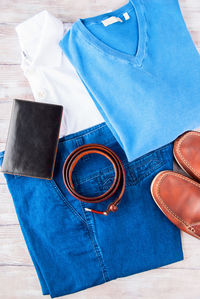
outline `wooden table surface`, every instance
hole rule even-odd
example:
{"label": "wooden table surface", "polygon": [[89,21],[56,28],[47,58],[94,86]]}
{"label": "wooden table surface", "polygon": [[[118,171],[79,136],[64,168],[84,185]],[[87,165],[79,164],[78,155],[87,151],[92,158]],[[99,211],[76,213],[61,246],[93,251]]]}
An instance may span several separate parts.
{"label": "wooden table surface", "polygon": [[[127,2],[120,0],[80,0],[76,1],[70,0],[26,0],[1,0],[0,3],[0,151],[4,150],[8,128],[11,108],[13,98],[29,99],[33,99],[32,93],[28,83],[24,76],[20,66],[20,51],[15,29],[16,25],[42,10],[46,9],[64,22],[71,23],[75,21],[78,17],[84,17],[93,16],[119,7]],[[74,299],[109,299],[113,298],[118,299],[136,299],[140,298],[151,299],[180,299],[200,299],[200,241],[183,233],[182,238],[185,258],[184,261],[158,269],[116,280],[63,298]],[[8,191],[4,177],[0,173],[0,298],[5,299],[23,299],[27,298],[31,299],[42,298],[40,287],[34,268],[23,239],[13,205],[12,199]],[[186,23],[198,50],[200,47],[200,0],[179,0],[180,4]]]}

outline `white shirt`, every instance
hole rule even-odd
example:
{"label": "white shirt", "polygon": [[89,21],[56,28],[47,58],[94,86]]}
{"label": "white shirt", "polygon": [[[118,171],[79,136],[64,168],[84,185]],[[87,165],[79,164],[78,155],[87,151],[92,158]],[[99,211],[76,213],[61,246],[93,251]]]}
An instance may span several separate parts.
{"label": "white shirt", "polygon": [[38,14],[18,25],[16,28],[22,52],[22,62],[21,66],[27,79],[28,79],[36,101],[62,105],[64,109],[60,133],[60,137],[77,132],[105,121],[97,109],[72,65],[64,54],[59,46],[59,42],[62,38],[65,32],[64,26],[62,22],[50,14],[46,11],[43,11]]}

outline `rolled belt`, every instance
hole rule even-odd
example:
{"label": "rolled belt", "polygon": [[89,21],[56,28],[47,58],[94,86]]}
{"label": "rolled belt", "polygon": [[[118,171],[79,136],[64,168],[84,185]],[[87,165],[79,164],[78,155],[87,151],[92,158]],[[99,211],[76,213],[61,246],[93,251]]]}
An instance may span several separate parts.
{"label": "rolled belt", "polygon": [[[107,207],[106,211],[99,211],[87,208],[84,210],[99,214],[108,215],[110,211],[115,212],[119,209],[117,206],[121,200],[125,190],[126,180],[126,176],[124,168],[122,163],[119,157],[112,150],[105,146],[98,144],[89,144],[81,146],[73,151],[67,158],[64,164],[63,169],[63,180],[66,187],[72,196],[81,201],[88,203],[98,203],[106,200],[110,198],[118,191],[118,197],[111,203]],[[113,182],[110,188],[103,194],[99,196],[95,197],[87,197],[80,194],[76,192],[74,186],[72,178],[72,174],[75,167],[81,158],[90,154],[99,154],[107,158],[111,163],[114,169],[115,174]]]}

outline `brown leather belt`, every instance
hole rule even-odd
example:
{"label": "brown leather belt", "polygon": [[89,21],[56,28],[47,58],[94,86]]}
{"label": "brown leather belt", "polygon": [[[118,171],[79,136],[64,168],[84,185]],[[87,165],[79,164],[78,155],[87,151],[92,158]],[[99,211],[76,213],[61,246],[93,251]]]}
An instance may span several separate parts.
{"label": "brown leather belt", "polygon": [[[112,150],[105,146],[97,144],[90,144],[81,146],[73,151],[67,158],[64,164],[63,169],[63,177],[64,183],[68,191],[77,199],[84,202],[91,203],[98,203],[106,200],[112,197],[116,192],[120,190],[119,194],[115,200],[110,204],[109,204],[107,208],[104,212],[91,209],[85,208],[85,210],[95,213],[99,214],[108,215],[110,211],[115,212],[119,209],[117,206],[121,200],[122,197],[125,190],[126,180],[125,170],[121,161],[119,158]],[[115,176],[112,184],[110,188],[103,194],[99,196],[95,197],[86,197],[76,192],[73,184],[72,175],[74,169],[76,165],[83,156],[91,154],[95,154],[99,154],[105,157],[110,161],[114,168]]]}

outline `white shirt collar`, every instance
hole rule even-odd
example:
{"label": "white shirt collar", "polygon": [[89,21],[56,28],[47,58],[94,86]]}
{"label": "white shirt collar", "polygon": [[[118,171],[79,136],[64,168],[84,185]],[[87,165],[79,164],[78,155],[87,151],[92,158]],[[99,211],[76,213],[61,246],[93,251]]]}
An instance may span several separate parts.
{"label": "white shirt collar", "polygon": [[20,44],[25,61],[30,65],[35,65],[44,66],[46,65],[54,67],[61,65],[62,51],[59,46],[59,42],[62,38],[64,33],[64,27],[62,22],[46,11],[43,11],[38,14],[34,16],[22,23],[17,26],[16,29],[19,39]]}

